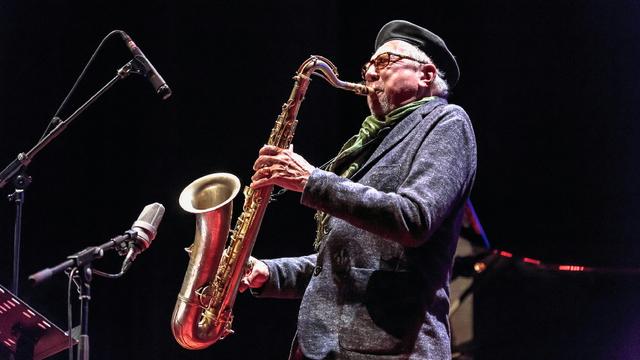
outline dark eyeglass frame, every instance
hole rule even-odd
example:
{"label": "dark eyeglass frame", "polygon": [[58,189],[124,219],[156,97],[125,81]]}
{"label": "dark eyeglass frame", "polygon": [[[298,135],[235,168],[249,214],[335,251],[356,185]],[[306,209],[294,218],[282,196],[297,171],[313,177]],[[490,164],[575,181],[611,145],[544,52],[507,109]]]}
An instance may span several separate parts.
{"label": "dark eyeglass frame", "polygon": [[[363,81],[365,78],[365,76],[369,68],[374,64],[376,71],[380,71],[384,69],[390,65],[399,61],[403,59],[408,59],[422,64],[426,64],[426,62],[420,61],[411,57],[390,52],[383,52],[377,56],[373,59],[367,62],[362,66],[361,70],[361,74]],[[397,57],[394,59],[391,57],[393,56]]]}

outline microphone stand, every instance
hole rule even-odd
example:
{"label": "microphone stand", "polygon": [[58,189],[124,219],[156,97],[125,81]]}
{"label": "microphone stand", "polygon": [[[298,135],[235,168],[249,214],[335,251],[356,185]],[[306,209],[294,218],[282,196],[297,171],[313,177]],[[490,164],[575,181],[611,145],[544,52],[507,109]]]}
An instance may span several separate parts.
{"label": "microphone stand", "polygon": [[70,272],[70,277],[77,269],[79,282],[75,284],[80,290],[79,298],[81,302],[81,309],[80,336],[78,340],[78,360],[89,360],[89,335],[88,331],[89,325],[89,304],[91,297],[91,283],[93,275],[92,262],[97,259],[102,258],[106,250],[115,249],[119,251],[126,251],[126,241],[132,240],[137,237],[137,232],[133,230],[128,230],[122,235],[116,237],[101,245],[97,246],[89,247],[79,252],[69,256],[67,260],[51,268],[47,268],[31,275],[29,279],[34,286],[49,279],[53,276],[68,269],[75,269]]}
{"label": "microphone stand", "polygon": [[19,265],[23,206],[25,198],[25,191],[33,179],[26,174],[26,169],[29,164],[41,150],[64,131],[69,124],[118,81],[125,78],[131,73],[136,73],[141,74],[142,65],[135,59],[127,63],[117,71],[117,75],[113,78],[66,119],[62,121],[57,117],[53,119],[58,122],[56,127],[47,134],[30,150],[26,153],[19,153],[16,158],[0,172],[0,188],[3,188],[8,182],[12,181],[15,188],[14,192],[8,196],[9,201],[16,203],[16,215],[14,229],[13,275],[11,289],[14,294],[18,295],[19,279]]}
{"label": "microphone stand", "polygon": [[14,186],[14,192],[8,196],[9,202],[14,202],[16,206],[16,213],[14,227],[13,269],[12,282],[12,292],[17,295],[18,294],[19,274],[20,247],[22,220],[23,206],[25,199],[25,190],[30,184],[32,179],[23,169],[19,175],[15,177],[13,182]]}

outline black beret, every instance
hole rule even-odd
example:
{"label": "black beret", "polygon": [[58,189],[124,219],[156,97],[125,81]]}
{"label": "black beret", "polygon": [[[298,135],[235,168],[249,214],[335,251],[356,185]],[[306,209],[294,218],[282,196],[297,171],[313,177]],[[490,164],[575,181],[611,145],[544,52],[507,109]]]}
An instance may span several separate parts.
{"label": "black beret", "polygon": [[382,26],[376,38],[374,51],[387,42],[391,40],[401,40],[409,43],[415,46],[424,52],[431,58],[438,69],[444,71],[447,82],[451,89],[455,86],[459,78],[459,67],[452,53],[450,52],[445,43],[440,37],[424,28],[404,20],[394,20]]}

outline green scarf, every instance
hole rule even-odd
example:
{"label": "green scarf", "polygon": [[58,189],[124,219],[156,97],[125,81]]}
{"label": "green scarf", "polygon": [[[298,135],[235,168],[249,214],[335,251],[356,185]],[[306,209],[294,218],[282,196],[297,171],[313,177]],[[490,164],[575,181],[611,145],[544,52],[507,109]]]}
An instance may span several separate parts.
{"label": "green scarf", "polygon": [[[349,139],[342,147],[340,151],[329,166],[328,171],[335,171],[335,165],[340,163],[351,157],[357,158],[357,156],[370,141],[375,140],[380,130],[384,128],[390,128],[403,119],[409,114],[425,103],[435,98],[433,97],[427,97],[404,105],[391,111],[381,121],[373,115],[367,116],[363,122],[358,134]],[[354,160],[339,176],[350,178],[360,168],[361,164]]]}
{"label": "green scarf", "polygon": [[[386,128],[391,128],[407,116],[425,103],[436,97],[426,97],[404,105],[390,112],[381,120],[372,115],[367,116],[363,122],[358,134],[349,139],[342,147],[338,154],[330,163],[327,170],[335,173],[337,165],[346,163],[351,159],[351,163],[339,176],[349,178],[359,170],[363,162],[367,160],[366,157],[360,156],[365,147],[376,139],[381,129]],[[325,234],[326,224],[330,216],[323,211],[316,211],[315,218],[317,223],[316,236],[314,243],[314,249],[318,250],[322,239]]]}

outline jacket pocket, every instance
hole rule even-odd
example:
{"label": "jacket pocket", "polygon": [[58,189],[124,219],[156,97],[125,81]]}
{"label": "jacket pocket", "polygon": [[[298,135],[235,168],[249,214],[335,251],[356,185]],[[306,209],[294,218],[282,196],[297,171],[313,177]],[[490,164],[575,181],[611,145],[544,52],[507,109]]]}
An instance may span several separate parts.
{"label": "jacket pocket", "polygon": [[352,268],[350,272],[355,287],[364,291],[355,301],[344,304],[340,323],[339,343],[341,347],[346,350],[370,354],[389,355],[410,352],[416,340],[418,332],[424,320],[425,307],[419,295],[419,278],[416,274],[406,271],[388,271],[357,268]]}

